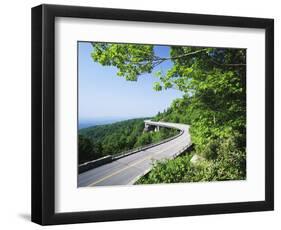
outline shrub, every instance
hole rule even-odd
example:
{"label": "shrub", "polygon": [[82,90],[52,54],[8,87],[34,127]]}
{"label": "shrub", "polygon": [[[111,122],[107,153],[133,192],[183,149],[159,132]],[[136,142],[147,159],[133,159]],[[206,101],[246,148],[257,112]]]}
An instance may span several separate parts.
{"label": "shrub", "polygon": [[168,183],[193,182],[206,181],[214,181],[237,180],[242,180],[246,178],[246,153],[239,145],[239,135],[234,135],[228,138],[214,140],[210,142],[210,144],[206,146],[206,149],[202,155],[209,156],[195,164],[190,161],[194,153],[194,152],[188,154],[177,158],[163,161],[155,161],[152,170],[145,176],[139,179],[136,184],[145,184]]}

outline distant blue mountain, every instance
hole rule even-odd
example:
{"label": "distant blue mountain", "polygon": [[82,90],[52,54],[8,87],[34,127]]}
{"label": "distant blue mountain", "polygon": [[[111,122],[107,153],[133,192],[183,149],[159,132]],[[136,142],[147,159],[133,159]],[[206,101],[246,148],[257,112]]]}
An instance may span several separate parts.
{"label": "distant blue mountain", "polygon": [[86,119],[79,121],[79,129],[85,128],[98,125],[111,124],[116,122],[131,119],[129,118],[125,118],[115,117],[117,118],[111,117],[107,117],[109,118],[100,118],[90,119]]}

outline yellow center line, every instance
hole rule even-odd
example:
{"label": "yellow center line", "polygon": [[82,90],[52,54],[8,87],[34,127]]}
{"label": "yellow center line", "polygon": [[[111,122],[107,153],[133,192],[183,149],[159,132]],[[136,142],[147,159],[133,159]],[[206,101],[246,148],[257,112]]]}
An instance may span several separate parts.
{"label": "yellow center line", "polygon": [[[149,156],[142,159],[136,162],[121,169],[100,179],[95,182],[88,185],[89,186],[93,186],[113,176],[120,173],[121,172],[138,164],[152,157],[153,156],[155,156],[159,154],[172,148],[174,148],[174,146],[172,146],[164,150],[162,150],[150,155]],[[181,142],[179,143],[184,143],[182,142]]]}

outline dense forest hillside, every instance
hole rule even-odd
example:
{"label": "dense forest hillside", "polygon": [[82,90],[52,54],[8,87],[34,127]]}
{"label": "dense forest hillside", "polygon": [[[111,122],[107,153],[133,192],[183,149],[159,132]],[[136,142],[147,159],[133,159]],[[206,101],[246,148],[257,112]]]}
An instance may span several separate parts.
{"label": "dense forest hillside", "polygon": [[108,155],[113,155],[120,152],[132,149],[138,147],[157,142],[175,135],[179,132],[177,130],[165,128],[160,128],[159,132],[143,132],[144,128],[144,122],[145,118],[140,119],[134,119],[118,122],[111,124],[103,125],[99,125],[79,130],[79,163],[84,163],[84,162],[100,158],[100,157]]}

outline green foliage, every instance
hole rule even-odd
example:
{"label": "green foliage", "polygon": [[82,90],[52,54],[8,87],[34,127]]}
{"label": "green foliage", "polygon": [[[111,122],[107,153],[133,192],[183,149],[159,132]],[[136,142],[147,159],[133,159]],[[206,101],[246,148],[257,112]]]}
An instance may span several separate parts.
{"label": "green foliage", "polygon": [[186,175],[191,171],[193,166],[190,163],[191,155],[185,155],[185,156],[177,158],[174,160],[170,160],[158,161],[154,162],[154,166],[152,170],[145,176],[139,179],[140,180],[135,183],[138,184],[147,184],[168,183],[174,183],[181,182],[185,176]]}
{"label": "green foliage", "polygon": [[152,170],[146,175],[138,180],[135,184],[145,184],[168,183],[193,182],[204,181],[215,181],[238,180],[242,180],[246,178],[246,157],[245,152],[241,152],[238,148],[237,137],[231,137],[222,140],[219,142],[215,141],[215,145],[217,148],[217,157],[213,159],[209,160],[202,160],[197,163],[193,163],[190,161],[194,152],[190,154],[184,155],[172,160],[159,161],[155,162]]}
{"label": "green foliage", "polygon": [[97,159],[103,156],[109,155],[113,155],[121,152],[145,145],[158,142],[169,137],[176,135],[178,132],[177,130],[165,128],[160,128],[160,132],[143,132],[144,128],[144,118],[142,119],[135,119],[118,122],[112,124],[104,125],[100,125],[79,130],[79,163],[81,163],[92,160]]}
{"label": "green foliage", "polygon": [[[183,161],[177,159],[166,162],[168,168],[161,163],[157,174],[157,178],[161,178],[165,181],[184,181],[240,179],[246,177],[246,72],[246,49],[216,48],[170,46],[170,57],[159,57],[155,55],[153,45],[109,44],[93,43],[92,59],[104,65],[109,65],[117,67],[119,76],[123,76],[128,80],[137,80],[142,74],[152,72],[155,67],[168,60],[174,64],[166,72],[156,71],[154,75],[158,77],[159,82],[154,83],[153,88],[157,91],[172,88],[177,89],[185,93],[183,97],[175,100],[163,113],[158,113],[154,120],[190,124],[190,131],[195,148],[196,154],[203,156],[207,160],[196,166],[190,166],[187,156]],[[178,172],[177,165],[186,164],[183,169],[189,176],[182,177],[172,173],[173,169]],[[168,173],[164,179],[160,175],[161,169]],[[149,137],[142,137],[141,143],[146,143]]]}
{"label": "green foliage", "polygon": [[102,157],[101,150],[101,145],[97,143],[95,144],[91,139],[86,137],[83,135],[79,134],[79,144],[78,148],[79,154],[79,163],[82,163],[87,161],[90,159],[92,160]]}
{"label": "green foliage", "polygon": [[153,88],[155,91],[161,91],[162,89],[162,87],[159,82],[155,82]]}
{"label": "green foliage", "polygon": [[136,81],[138,76],[139,75],[146,72],[150,72],[152,70],[153,66],[152,62],[149,61],[154,54],[153,50],[153,46],[149,45],[142,45],[142,46],[131,44],[119,44],[97,43],[93,43],[93,47],[94,49],[91,55],[92,55],[93,60],[98,62],[106,66],[116,66],[118,69],[117,76],[124,76],[128,80],[132,81]]}

